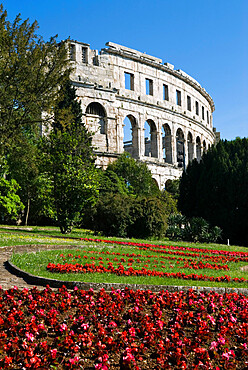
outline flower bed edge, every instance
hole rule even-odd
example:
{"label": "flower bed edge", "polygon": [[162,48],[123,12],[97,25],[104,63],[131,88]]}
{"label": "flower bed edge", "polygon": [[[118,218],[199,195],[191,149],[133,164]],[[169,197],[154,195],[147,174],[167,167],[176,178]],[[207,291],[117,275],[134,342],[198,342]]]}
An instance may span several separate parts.
{"label": "flower bed edge", "polygon": [[248,288],[234,288],[216,287],[194,286],[185,286],[163,285],[154,285],[134,284],[112,283],[98,283],[88,282],[70,281],[66,281],[55,279],[51,279],[38,276],[28,273],[21,269],[16,266],[7,259],[7,266],[11,273],[23,278],[26,282],[30,284],[44,286],[44,287],[48,285],[53,288],[59,288],[63,286],[69,289],[73,289],[76,287],[86,290],[92,289],[97,290],[104,289],[109,292],[112,289],[123,289],[128,288],[134,290],[149,290],[155,292],[164,290],[171,291],[187,291],[191,289],[201,292],[208,291],[214,291],[220,294],[230,293],[234,293],[248,295]]}

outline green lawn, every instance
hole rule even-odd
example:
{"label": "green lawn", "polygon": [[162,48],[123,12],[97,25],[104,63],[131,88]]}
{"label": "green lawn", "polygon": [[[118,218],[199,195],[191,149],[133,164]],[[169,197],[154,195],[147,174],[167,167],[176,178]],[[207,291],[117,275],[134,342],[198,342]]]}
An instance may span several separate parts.
{"label": "green lawn", "polygon": [[[201,253],[197,256],[194,250],[186,252],[191,254],[189,255],[179,256],[177,251],[169,251],[175,254],[166,254],[159,252],[159,247],[157,252],[149,250],[141,250],[136,246],[120,246],[113,244],[107,244],[100,242],[88,242],[72,238],[78,238],[83,237],[117,240],[129,242],[149,243],[156,245],[178,246],[187,247],[239,252],[248,252],[248,248],[215,244],[203,244],[205,245],[182,242],[173,242],[166,240],[141,240],[114,238],[107,238],[100,236],[94,236],[91,231],[75,229],[70,235],[62,236],[58,228],[53,227],[30,227],[24,228],[0,226],[0,246],[23,245],[57,245],[60,250],[43,251],[35,253],[24,253],[20,254],[16,252],[12,257],[11,261],[20,268],[32,274],[67,281],[103,282],[141,284],[168,285],[218,286],[227,287],[248,287],[248,283],[203,281],[193,280],[185,280],[168,277],[138,276],[118,276],[112,273],[72,273],[62,274],[47,271],[46,267],[49,262],[56,263],[91,263],[94,261],[97,266],[101,262],[106,268],[110,261],[116,269],[120,262],[127,270],[130,266],[134,269],[140,269],[143,267],[147,269],[166,272],[182,272],[186,274],[201,274],[215,277],[227,275],[233,278],[241,278],[248,279],[248,273],[241,271],[241,266],[248,265],[248,261],[230,261],[226,262],[220,261],[215,262],[205,260],[210,256],[221,257],[221,254]],[[197,270],[184,267],[190,257],[196,263],[200,261],[221,265],[227,264],[230,270],[226,271],[206,268]],[[132,262],[128,261],[130,256],[125,255],[133,253],[141,256],[133,258]],[[125,256],[111,255],[105,253],[116,253],[124,254]],[[168,259],[163,257],[175,257],[176,259]],[[119,261],[122,257],[126,261]],[[73,257],[67,257],[71,253]],[[80,255],[81,259],[75,257]],[[71,245],[75,249],[70,249]],[[95,256],[95,260],[90,258]],[[83,258],[84,254],[87,258]],[[62,253],[64,257],[60,256]]]}

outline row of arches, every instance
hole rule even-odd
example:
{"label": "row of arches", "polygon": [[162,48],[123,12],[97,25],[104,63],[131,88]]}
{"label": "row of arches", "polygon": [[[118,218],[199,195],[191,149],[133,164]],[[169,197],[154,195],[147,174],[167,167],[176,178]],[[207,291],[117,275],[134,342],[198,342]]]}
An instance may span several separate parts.
{"label": "row of arches", "polygon": [[[165,163],[172,164],[176,164],[177,162],[178,167],[182,167],[195,158],[200,161],[203,152],[207,150],[206,140],[201,141],[199,136],[196,137],[195,143],[194,144],[192,132],[188,132],[186,139],[182,129],[178,128],[176,132],[175,145],[174,145],[174,139],[172,135],[170,126],[167,124],[162,125],[162,158]],[[132,115],[128,115],[124,120],[124,138],[123,142],[124,146],[124,150],[129,152],[133,157],[137,157],[138,149],[138,132],[137,134],[138,127],[135,119]],[[161,158],[158,153],[159,149],[158,142],[158,134],[155,123],[150,119],[144,123],[144,156],[157,158]],[[173,145],[175,148],[176,156],[173,156]]]}
{"label": "row of arches", "polygon": [[[181,128],[178,128],[173,137],[170,126],[166,123],[162,126],[162,132],[158,132],[155,122],[151,119],[146,120],[143,127],[144,132],[142,136],[144,139],[144,143],[141,142],[141,128],[136,119],[133,115],[129,114],[125,118],[123,122],[123,150],[129,152],[132,157],[137,158],[145,156],[159,159],[166,163],[176,165],[179,167],[185,167],[187,163],[191,161],[195,158],[200,161],[203,152],[207,150],[206,140],[201,141],[200,136],[197,136],[194,141],[193,134],[189,131],[186,136]],[[107,135],[107,118],[106,111],[100,103],[92,102],[86,107],[86,116],[92,116],[97,119],[98,133]]]}

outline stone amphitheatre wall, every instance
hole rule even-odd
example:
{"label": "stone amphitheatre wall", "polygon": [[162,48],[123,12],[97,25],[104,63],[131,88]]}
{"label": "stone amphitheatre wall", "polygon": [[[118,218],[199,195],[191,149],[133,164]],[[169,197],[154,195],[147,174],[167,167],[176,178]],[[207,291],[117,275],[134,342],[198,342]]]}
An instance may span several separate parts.
{"label": "stone amphitheatre wall", "polygon": [[[213,127],[212,116],[214,109],[213,100],[198,82],[181,70],[174,70],[174,66],[168,63],[163,64],[161,59],[137,51],[120,45],[109,42],[102,51],[91,50],[89,44],[71,41],[70,46],[70,58],[75,69],[71,77],[81,104],[85,122],[89,130],[94,133],[93,142],[97,155],[97,164],[104,168],[122,152],[127,151],[138,160],[146,162],[160,189],[164,188],[167,179],[175,179],[180,176],[184,167],[194,158],[200,159],[202,155],[216,140],[216,133]],[[124,142],[125,125],[130,127],[130,138]],[[145,130],[147,126],[150,134],[145,135]]]}

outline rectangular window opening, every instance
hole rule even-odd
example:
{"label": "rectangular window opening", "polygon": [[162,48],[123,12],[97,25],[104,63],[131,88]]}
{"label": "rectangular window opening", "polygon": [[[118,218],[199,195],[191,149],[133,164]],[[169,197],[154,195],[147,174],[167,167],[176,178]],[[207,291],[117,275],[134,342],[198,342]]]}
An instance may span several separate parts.
{"label": "rectangular window opening", "polygon": [[204,120],[205,119],[204,116],[205,116],[204,113],[204,107],[202,105],[202,119]]}
{"label": "rectangular window opening", "polygon": [[82,63],[87,63],[88,62],[87,53],[87,48],[86,47],[82,47]]}
{"label": "rectangular window opening", "polygon": [[196,111],[196,115],[199,115],[199,104],[197,100],[196,102],[196,106],[195,104]]}
{"label": "rectangular window opening", "polygon": [[163,100],[169,101],[169,92],[168,85],[164,84],[163,87]]}
{"label": "rectangular window opening", "polygon": [[70,46],[70,60],[75,61],[76,61],[76,45],[72,44]]}
{"label": "rectangular window opening", "polygon": [[207,124],[209,124],[209,112],[207,110]]}
{"label": "rectangular window opening", "polygon": [[134,75],[130,73],[126,72],[125,73],[125,89],[134,91]]}
{"label": "rectangular window opening", "polygon": [[146,79],[146,95],[153,95],[153,81],[150,79]]}
{"label": "rectangular window opening", "polygon": [[187,96],[187,110],[190,111],[191,111],[191,97],[189,96]]}
{"label": "rectangular window opening", "polygon": [[176,91],[176,104],[180,106],[181,106],[181,91],[177,90]]}

